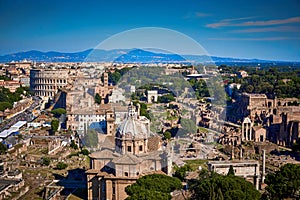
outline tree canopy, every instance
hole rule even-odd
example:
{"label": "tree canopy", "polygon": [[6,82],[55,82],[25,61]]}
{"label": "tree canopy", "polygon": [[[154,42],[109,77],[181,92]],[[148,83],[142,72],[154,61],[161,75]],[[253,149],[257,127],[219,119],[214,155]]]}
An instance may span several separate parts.
{"label": "tree canopy", "polygon": [[7,108],[11,109],[13,107],[13,103],[18,101],[22,99],[22,96],[20,95],[29,95],[29,88],[27,87],[21,87],[17,88],[15,92],[10,92],[10,90],[6,88],[2,87],[0,87],[0,111],[4,111]]}
{"label": "tree canopy", "polygon": [[9,102],[0,102],[0,111],[3,111],[7,109],[7,108],[11,109],[13,107],[11,103]]}
{"label": "tree canopy", "polygon": [[102,101],[101,95],[100,97],[99,93],[96,93],[95,98],[95,103],[100,104],[101,104],[101,99]]}
{"label": "tree canopy", "polygon": [[57,169],[60,170],[65,169],[69,166],[65,163],[63,162],[58,162],[56,166]]}
{"label": "tree canopy", "polygon": [[42,160],[42,164],[46,166],[49,166],[51,161],[51,159],[47,157],[43,157]]}
{"label": "tree canopy", "polygon": [[235,174],[234,170],[232,165],[231,164],[227,175],[230,176],[234,176]]}
{"label": "tree canopy", "polygon": [[199,175],[199,179],[191,184],[192,198],[190,199],[205,200],[221,200],[225,199],[236,200],[245,200],[247,199],[256,200],[260,199],[261,194],[255,188],[253,184],[243,179],[243,178],[231,175],[227,176],[223,176],[218,174],[214,172],[209,172],[205,170],[202,170]]}
{"label": "tree canopy", "polygon": [[53,119],[51,122],[51,128],[53,133],[55,133],[58,129],[59,125],[59,121],[57,119]]}
{"label": "tree canopy", "polygon": [[258,70],[257,66],[250,68],[252,67],[231,67],[222,65],[218,68],[222,69],[221,73],[225,74],[229,74],[233,73],[237,74],[239,70],[243,70],[247,71],[249,75],[248,77],[240,78],[236,77],[224,76],[230,83],[237,83],[241,84],[240,92],[255,93],[262,93],[271,94],[275,95],[280,98],[288,98],[293,97],[300,98],[300,79],[299,74],[300,70],[296,68],[284,66],[278,67],[264,67]]}
{"label": "tree canopy", "polygon": [[173,95],[171,94],[166,94],[158,97],[158,102],[161,103],[168,103],[172,101],[175,101],[175,99]]}
{"label": "tree canopy", "polygon": [[60,115],[65,114],[66,114],[66,110],[63,108],[56,108],[58,109],[54,109],[51,111],[52,115],[53,113],[55,117],[60,117]]}
{"label": "tree canopy", "polygon": [[279,200],[288,198],[293,199],[299,198],[300,188],[300,165],[292,164],[288,163],[280,168],[280,170],[275,172],[276,173],[269,173],[266,177],[265,182],[268,186],[266,188],[265,199],[270,199]]}
{"label": "tree canopy", "polygon": [[171,133],[168,131],[167,131],[163,133],[164,139],[169,140],[171,139]]}
{"label": "tree canopy", "polygon": [[184,180],[186,173],[192,171],[192,169],[190,165],[189,164],[185,164],[185,165],[180,167],[176,166],[175,166],[174,170],[175,168],[175,172],[174,177],[175,177],[179,178],[181,181],[185,181]]}
{"label": "tree canopy", "polygon": [[140,178],[135,183],[131,185],[126,187],[125,189],[126,193],[130,196],[126,199],[129,200],[150,200],[154,199],[163,200],[167,200],[171,199],[170,191],[171,192],[175,190],[183,188],[182,187],[181,181],[177,178],[161,174],[153,174],[151,175],[147,175]]}

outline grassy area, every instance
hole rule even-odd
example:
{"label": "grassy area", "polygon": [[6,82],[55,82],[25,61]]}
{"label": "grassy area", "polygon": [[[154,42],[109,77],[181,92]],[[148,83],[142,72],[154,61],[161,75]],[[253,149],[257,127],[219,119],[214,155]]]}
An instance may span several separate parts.
{"label": "grassy area", "polygon": [[196,159],[194,160],[185,160],[186,163],[191,166],[192,170],[194,171],[198,169],[200,165],[202,168],[203,169],[207,169],[207,167],[206,162],[209,160]]}
{"label": "grassy area", "polygon": [[199,131],[202,133],[208,133],[209,132],[206,128],[202,127],[198,127]]}
{"label": "grassy area", "polygon": [[223,145],[218,143],[215,145],[215,147],[218,151],[219,150],[223,148]]}

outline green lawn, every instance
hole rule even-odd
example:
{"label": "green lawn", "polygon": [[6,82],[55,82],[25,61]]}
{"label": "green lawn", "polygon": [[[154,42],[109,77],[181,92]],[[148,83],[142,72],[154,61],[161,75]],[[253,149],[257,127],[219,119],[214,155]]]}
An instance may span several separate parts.
{"label": "green lawn", "polygon": [[190,165],[193,171],[198,170],[198,167],[201,166],[203,170],[204,169],[208,169],[207,168],[206,162],[209,160],[196,159],[194,160],[187,160],[183,161],[185,162],[189,165]]}

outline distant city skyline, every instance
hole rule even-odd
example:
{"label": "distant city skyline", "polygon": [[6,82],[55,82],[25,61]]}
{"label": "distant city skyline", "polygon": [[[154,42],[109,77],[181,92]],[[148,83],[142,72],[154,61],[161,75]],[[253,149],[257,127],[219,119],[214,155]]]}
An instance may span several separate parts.
{"label": "distant city skyline", "polygon": [[[228,1],[214,0],[210,1],[190,0],[140,1],[136,0],[120,1],[114,0],[110,1],[96,0],[85,1],[81,0],[68,1],[48,0],[43,1],[31,0],[24,1],[20,0],[13,1],[5,0],[0,0],[0,55],[32,50],[68,52],[77,52],[96,47],[101,42],[114,35],[127,30],[145,27],[158,27],[170,29],[184,34],[196,41],[212,56],[240,58],[252,58],[272,60],[300,61],[300,0],[278,0],[262,1],[258,0],[248,1]],[[174,44],[179,49],[182,44]]]}

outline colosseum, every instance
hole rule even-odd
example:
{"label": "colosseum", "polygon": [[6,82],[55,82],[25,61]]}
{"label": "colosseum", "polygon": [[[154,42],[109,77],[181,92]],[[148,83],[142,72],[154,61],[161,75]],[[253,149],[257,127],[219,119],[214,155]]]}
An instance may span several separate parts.
{"label": "colosseum", "polygon": [[34,95],[44,97],[48,97],[53,98],[57,92],[59,88],[62,88],[67,85],[68,80],[69,76],[69,70],[61,69],[62,70],[56,69],[34,69],[30,70],[30,88],[34,93]]}

